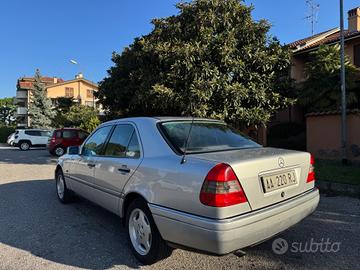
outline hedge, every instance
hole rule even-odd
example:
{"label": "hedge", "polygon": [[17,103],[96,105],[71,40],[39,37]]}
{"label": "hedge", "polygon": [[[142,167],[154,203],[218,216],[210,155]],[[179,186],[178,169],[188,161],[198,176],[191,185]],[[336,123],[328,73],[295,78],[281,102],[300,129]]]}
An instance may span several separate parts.
{"label": "hedge", "polygon": [[15,128],[14,127],[0,126],[0,143],[6,143],[7,138],[10,134],[15,132]]}

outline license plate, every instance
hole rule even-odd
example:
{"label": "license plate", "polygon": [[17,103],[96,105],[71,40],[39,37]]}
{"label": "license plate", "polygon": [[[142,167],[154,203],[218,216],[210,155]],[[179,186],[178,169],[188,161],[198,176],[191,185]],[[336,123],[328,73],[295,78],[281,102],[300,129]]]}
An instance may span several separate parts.
{"label": "license plate", "polygon": [[261,177],[262,182],[264,190],[265,194],[266,193],[296,184],[297,183],[295,171],[291,169],[291,171],[284,172],[276,174],[264,176]]}

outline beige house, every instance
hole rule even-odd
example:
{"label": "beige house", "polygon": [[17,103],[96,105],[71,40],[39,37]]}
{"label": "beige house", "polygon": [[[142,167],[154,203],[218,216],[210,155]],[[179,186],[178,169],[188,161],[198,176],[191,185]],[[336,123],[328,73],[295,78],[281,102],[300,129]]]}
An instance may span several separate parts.
{"label": "beige house", "polygon": [[[306,147],[308,151],[315,155],[315,157],[323,159],[341,159],[340,111],[332,111],[304,114],[300,106],[293,106],[284,111],[277,114],[276,119],[277,123],[289,122],[306,123]],[[288,44],[293,51],[291,76],[297,83],[306,80],[305,73],[305,64],[309,61],[310,53],[317,50],[321,44],[334,45],[340,43],[340,28],[335,28]],[[345,54],[356,67],[360,68],[360,7],[348,10],[348,28],[345,32]],[[348,159],[355,161],[360,161],[360,132],[359,128],[360,124],[360,114],[359,110],[349,110],[347,114],[347,155]]]}
{"label": "beige house", "polygon": [[75,79],[62,82],[59,82],[55,84],[50,85],[46,87],[47,91],[47,96],[53,100],[55,100],[60,97],[66,97],[73,98],[75,102],[76,102],[82,105],[86,105],[92,107],[96,107],[96,101],[94,96],[94,92],[98,90],[98,85],[84,78],[81,73],[75,77]]}
{"label": "beige house", "polygon": [[[93,93],[98,90],[98,85],[84,78],[82,73],[78,73],[73,80],[64,81],[63,79],[55,77],[40,77],[45,86],[47,91],[47,96],[52,99],[54,105],[58,97],[66,97],[73,98],[74,101],[82,105],[93,107],[97,107],[96,100]],[[18,127],[29,127],[31,124],[31,120],[28,114],[29,105],[31,101],[34,79],[33,77],[23,77],[17,80],[16,104],[18,105],[17,112]]]}
{"label": "beige house", "polygon": [[[318,34],[302,39],[293,42],[287,45],[292,49],[292,60],[291,77],[297,82],[305,81],[305,65],[309,60],[309,54],[313,51],[317,50],[319,46],[324,44],[331,45],[338,44],[340,41],[340,28],[334,28]],[[348,28],[345,32],[345,53],[350,60],[356,67],[360,67],[360,7],[358,7],[348,11]],[[303,112],[299,106],[293,106],[277,114],[272,124],[287,122],[303,122],[305,121]]]}

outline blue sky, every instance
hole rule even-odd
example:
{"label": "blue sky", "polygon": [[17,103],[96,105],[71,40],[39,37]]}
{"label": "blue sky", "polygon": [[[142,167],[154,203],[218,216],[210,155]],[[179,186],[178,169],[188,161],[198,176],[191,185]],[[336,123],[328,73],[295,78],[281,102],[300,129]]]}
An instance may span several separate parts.
{"label": "blue sky", "polygon": [[[106,71],[112,64],[110,58],[113,51],[118,52],[131,43],[134,38],[151,31],[152,27],[150,23],[152,18],[169,16],[177,13],[174,0],[65,0],[60,1],[38,0],[29,1],[23,0],[2,0],[0,6],[0,97],[14,96],[16,89],[16,80],[23,75],[32,76],[36,68],[40,69],[42,74],[48,76],[56,76],[66,79],[72,79],[77,72],[82,71],[85,77],[96,82],[100,81],[106,75]],[[271,34],[277,36],[283,44],[311,35],[311,26],[304,18],[307,12],[305,0],[245,0],[246,5],[253,4],[255,8],[253,15],[255,19],[265,18],[272,23]],[[320,32],[335,27],[339,24],[338,0],[316,0],[320,5],[318,20],[315,31]],[[344,0],[345,11],[360,5],[359,0]],[[79,65],[73,65],[69,63],[69,59],[76,59]]]}

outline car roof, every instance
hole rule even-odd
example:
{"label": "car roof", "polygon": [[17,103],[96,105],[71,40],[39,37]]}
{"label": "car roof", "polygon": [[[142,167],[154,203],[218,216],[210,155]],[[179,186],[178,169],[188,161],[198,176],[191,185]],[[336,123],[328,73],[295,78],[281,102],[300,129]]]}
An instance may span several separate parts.
{"label": "car roof", "polygon": [[205,121],[224,122],[221,120],[212,119],[208,118],[188,117],[168,116],[156,116],[152,117],[137,117],[121,118],[113,120],[106,122],[105,122],[100,126],[104,125],[113,124],[123,122],[136,122],[134,123],[146,121],[149,122],[153,122],[157,123],[158,122],[177,121],[190,121],[194,119],[194,121]]}
{"label": "car roof", "polygon": [[68,130],[83,131],[85,131],[80,128],[76,128],[64,127],[65,128],[61,128],[55,129],[55,131]]}
{"label": "car roof", "polygon": [[50,131],[52,130],[42,129],[16,129],[16,131]]}

